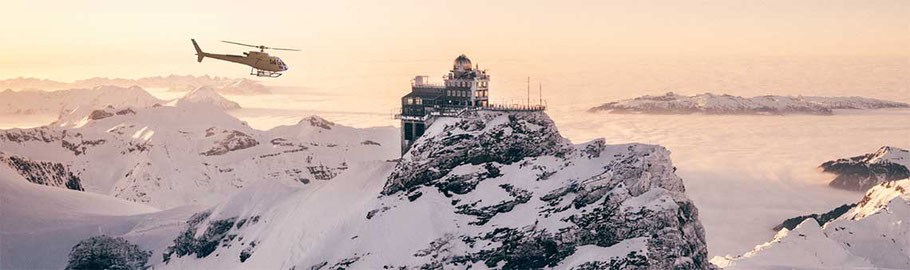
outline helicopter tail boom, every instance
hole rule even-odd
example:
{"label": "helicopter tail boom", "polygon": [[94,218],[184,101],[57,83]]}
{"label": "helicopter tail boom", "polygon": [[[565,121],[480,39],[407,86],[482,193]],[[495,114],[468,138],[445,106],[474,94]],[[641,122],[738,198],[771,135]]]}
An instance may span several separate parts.
{"label": "helicopter tail boom", "polygon": [[206,53],[203,52],[198,45],[194,39],[191,39],[196,51],[197,59],[198,62],[201,62],[205,56]]}

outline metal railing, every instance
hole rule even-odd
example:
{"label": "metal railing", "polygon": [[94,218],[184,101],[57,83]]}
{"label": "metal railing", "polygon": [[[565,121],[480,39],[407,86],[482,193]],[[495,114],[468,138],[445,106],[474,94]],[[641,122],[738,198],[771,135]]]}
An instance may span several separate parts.
{"label": "metal railing", "polygon": [[486,106],[471,106],[467,107],[457,106],[449,106],[439,105],[432,107],[427,107],[425,114],[421,116],[409,115],[404,115],[399,107],[398,112],[393,114],[394,119],[417,121],[425,121],[431,117],[456,117],[460,116],[466,112],[481,111],[517,112],[527,112],[542,111],[546,110],[546,105],[499,104],[489,104]]}
{"label": "metal railing", "polygon": [[533,105],[511,104],[490,104],[486,106],[480,107],[482,110],[495,111],[542,111],[546,110],[546,105]]}
{"label": "metal railing", "polygon": [[412,82],[412,87],[423,88],[445,88],[447,87],[443,84],[435,83],[416,83]]}

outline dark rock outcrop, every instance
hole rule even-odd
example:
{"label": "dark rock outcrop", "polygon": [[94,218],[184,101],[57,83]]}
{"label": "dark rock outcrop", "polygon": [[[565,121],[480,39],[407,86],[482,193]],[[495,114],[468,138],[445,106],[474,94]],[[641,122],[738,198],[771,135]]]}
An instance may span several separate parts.
{"label": "dark rock outcrop", "polygon": [[8,156],[0,155],[0,161],[7,164],[14,169],[29,182],[37,184],[63,188],[80,191],[84,191],[80,178],[75,175],[66,165],[60,163],[41,161],[36,161],[16,156]]}
{"label": "dark rock outcrop", "polygon": [[316,127],[327,130],[331,130],[332,128],[335,124],[332,122],[318,116],[314,115],[303,119],[297,124],[307,123],[311,126]]}
{"label": "dark rock outcrop", "polygon": [[225,130],[220,133],[215,133],[213,129],[208,129],[206,135],[207,137],[216,136],[220,136],[220,139],[217,140],[212,148],[200,154],[208,156],[223,155],[229,152],[239,150],[246,149],[258,145],[259,143],[255,138],[245,133],[235,130],[229,131]]}
{"label": "dark rock outcrop", "polygon": [[[238,231],[245,227],[258,223],[261,217],[256,216],[240,219],[233,217],[215,220],[211,220],[211,211],[205,211],[194,214],[187,220],[185,229],[173,241],[173,245],[167,247],[163,254],[163,262],[168,263],[172,260],[174,255],[181,257],[195,254],[196,258],[204,258],[210,255],[220,247],[229,247],[236,241],[241,241],[242,237],[237,239]],[[256,245],[256,241],[251,241],[249,246],[240,252],[239,258],[242,263],[252,256],[254,249]],[[197,237],[197,233],[204,227],[204,232]]]}
{"label": "dark rock outcrop", "polygon": [[784,221],[780,224],[774,227],[773,230],[778,231],[785,228],[789,230],[793,230],[797,226],[807,219],[813,219],[817,222],[819,226],[822,226],[828,222],[837,218],[841,216],[857,205],[856,202],[852,204],[845,204],[841,206],[824,213],[818,214],[813,213],[813,214],[801,216],[790,218]]}
{"label": "dark rock outcrop", "polygon": [[69,270],[110,269],[137,270],[142,270],[147,269],[147,261],[153,252],[142,250],[137,246],[119,237],[113,237],[102,235],[89,238],[81,241],[73,247],[69,257],[68,264],[65,269]]}
{"label": "dark rock outcrop", "polygon": [[877,151],[869,154],[829,161],[819,165],[824,172],[832,173],[838,176],[829,183],[830,186],[837,188],[856,191],[865,191],[874,186],[881,183],[903,179],[910,178],[910,170],[908,170],[908,164],[910,164],[910,153],[906,150],[894,147],[884,146]]}

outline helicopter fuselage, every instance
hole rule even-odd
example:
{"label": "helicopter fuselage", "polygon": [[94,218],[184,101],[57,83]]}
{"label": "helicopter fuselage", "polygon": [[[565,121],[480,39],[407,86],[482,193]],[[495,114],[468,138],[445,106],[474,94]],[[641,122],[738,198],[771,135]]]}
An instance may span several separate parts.
{"label": "helicopter fuselage", "polygon": [[267,53],[255,51],[251,51],[249,52],[245,52],[243,56],[238,55],[216,54],[205,53],[203,56],[236,63],[244,64],[260,70],[275,72],[287,71],[287,66],[279,57],[271,56]]}
{"label": "helicopter fuselage", "polygon": [[265,52],[266,49],[281,50],[295,50],[297,49],[275,48],[271,48],[264,46],[256,46],[233,42],[223,41],[225,42],[239,45],[259,48],[261,51],[253,51],[245,52],[243,56],[238,55],[218,54],[207,53],[201,50],[201,49],[194,39],[190,39],[195,49],[197,57],[197,61],[200,62],[206,57],[242,64],[252,67],[250,75],[255,75],[261,77],[270,77],[274,78],[282,75],[281,72],[288,70],[287,66],[279,57],[271,56]]}

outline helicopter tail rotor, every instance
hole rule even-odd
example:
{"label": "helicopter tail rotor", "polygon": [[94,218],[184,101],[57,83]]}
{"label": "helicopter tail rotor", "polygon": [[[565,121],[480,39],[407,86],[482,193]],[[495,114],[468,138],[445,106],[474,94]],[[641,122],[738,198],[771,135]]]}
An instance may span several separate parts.
{"label": "helicopter tail rotor", "polygon": [[201,50],[199,46],[194,39],[191,39],[192,42],[195,48],[197,57],[197,62],[201,62],[203,59],[205,55],[205,53]]}

